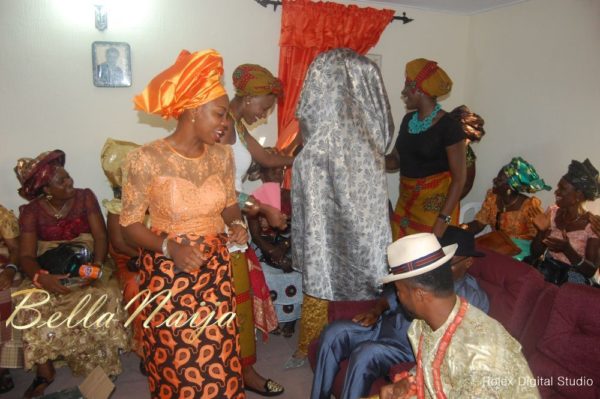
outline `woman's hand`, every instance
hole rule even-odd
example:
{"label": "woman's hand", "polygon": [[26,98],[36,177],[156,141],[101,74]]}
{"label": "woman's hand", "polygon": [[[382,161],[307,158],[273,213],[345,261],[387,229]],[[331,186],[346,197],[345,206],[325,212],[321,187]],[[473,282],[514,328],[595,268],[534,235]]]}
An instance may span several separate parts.
{"label": "woman's hand", "polygon": [[437,218],[432,230],[432,232],[437,238],[441,238],[444,234],[448,226],[446,223],[439,218]]}
{"label": "woman's hand", "polygon": [[69,275],[42,274],[39,274],[37,282],[43,289],[51,293],[58,294],[67,294],[71,292],[71,290],[65,286],[61,284],[60,280],[69,278]]}
{"label": "woman's hand", "polygon": [[229,226],[229,241],[234,244],[242,245],[246,244],[249,238],[247,229],[239,224],[233,224]]}
{"label": "woman's hand", "polygon": [[405,378],[395,383],[388,385],[382,387],[380,391],[380,399],[404,399],[409,397],[408,394],[410,391],[411,382],[409,378]]}
{"label": "woman's hand", "polygon": [[175,265],[178,269],[188,273],[198,271],[207,261],[200,250],[195,246],[183,245],[170,240],[168,243],[169,247],[169,252],[172,256]]}
{"label": "woman's hand", "polygon": [[528,215],[532,220],[532,222],[538,231],[543,232],[547,231],[551,225],[550,215],[542,212],[538,209],[533,207],[529,209]]}
{"label": "woman's hand", "polygon": [[16,271],[12,268],[6,268],[1,272],[0,273],[0,291],[3,290],[7,289],[11,286],[14,279],[15,274],[16,276]]}
{"label": "woman's hand", "polygon": [[270,226],[284,231],[287,226],[287,217],[282,212],[275,208],[264,203],[261,207],[261,211],[267,220]]}
{"label": "woman's hand", "polygon": [[261,203],[254,196],[250,196],[244,205],[245,205],[243,209],[242,210],[245,214],[251,217],[257,216],[261,209]]}
{"label": "woman's hand", "polygon": [[573,248],[570,243],[569,239],[566,232],[562,231],[562,238],[550,237],[545,238],[542,242],[550,251],[555,252],[560,252],[566,254],[570,252],[575,252]]}

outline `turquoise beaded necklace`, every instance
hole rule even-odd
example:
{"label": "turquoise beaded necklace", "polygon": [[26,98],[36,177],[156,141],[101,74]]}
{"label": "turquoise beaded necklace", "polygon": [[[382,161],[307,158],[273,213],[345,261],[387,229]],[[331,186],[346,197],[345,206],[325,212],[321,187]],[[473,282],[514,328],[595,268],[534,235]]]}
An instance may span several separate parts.
{"label": "turquoise beaded necklace", "polygon": [[441,108],[440,104],[438,103],[430,114],[422,120],[422,121],[418,119],[418,112],[415,112],[411,118],[408,125],[408,129],[410,134],[419,134],[427,130],[431,127],[433,119],[436,117]]}

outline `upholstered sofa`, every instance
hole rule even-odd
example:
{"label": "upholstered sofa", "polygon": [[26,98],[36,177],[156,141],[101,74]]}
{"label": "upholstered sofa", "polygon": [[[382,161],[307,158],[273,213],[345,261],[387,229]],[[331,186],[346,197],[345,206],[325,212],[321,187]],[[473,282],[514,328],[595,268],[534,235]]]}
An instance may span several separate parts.
{"label": "upholstered sofa", "polygon": [[[486,250],[486,257],[477,259],[469,271],[487,293],[490,301],[489,315],[499,321],[521,344],[543,398],[600,398],[600,289],[570,284],[566,284],[560,287],[544,282],[540,274],[528,265]],[[331,302],[329,308],[329,321],[352,318],[356,314],[369,309],[374,301],[359,302]],[[347,365],[344,361],[334,383],[333,393],[336,397],[340,395]],[[315,340],[309,350],[309,361],[314,369],[318,344]],[[392,367],[390,375],[411,368],[414,364],[399,364]],[[389,382],[382,378],[372,384],[371,393],[377,393],[381,386]]]}

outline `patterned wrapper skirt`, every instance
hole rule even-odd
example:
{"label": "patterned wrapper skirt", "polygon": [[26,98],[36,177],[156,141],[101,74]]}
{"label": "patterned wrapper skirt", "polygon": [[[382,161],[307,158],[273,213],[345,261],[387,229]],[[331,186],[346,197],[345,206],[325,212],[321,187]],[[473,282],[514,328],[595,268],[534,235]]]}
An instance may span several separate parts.
{"label": "patterned wrapper skirt", "polygon": [[[142,252],[140,291],[149,290],[152,296],[158,296],[148,306],[144,306],[141,316],[146,324],[143,329],[145,363],[149,376],[149,386],[152,398],[244,398],[237,326],[235,318],[236,307],[231,277],[230,256],[226,246],[226,235],[206,236],[184,235],[175,238],[179,243],[197,246],[209,260],[196,272],[190,273],[180,272],[175,274],[173,261],[160,254],[148,251]],[[165,299],[165,306],[158,306]]]}
{"label": "patterned wrapper skirt", "polygon": [[[109,254],[114,261],[117,267],[116,276],[120,284],[123,295],[123,306],[126,306],[139,292],[139,281],[138,272],[133,272],[129,270],[127,264],[131,257],[117,252],[109,244]],[[132,337],[130,345],[131,350],[143,358],[142,322],[141,317],[135,317],[130,324],[132,332]],[[129,306],[128,311],[130,315],[137,309],[140,304],[140,299]]]}
{"label": "patterned wrapper skirt", "polygon": [[[441,210],[445,203],[451,182],[451,176],[449,172],[445,172],[421,178],[411,178],[400,176],[400,193],[391,222],[393,239],[396,240],[407,235],[422,232],[431,232]],[[452,218],[452,225],[458,225],[459,210],[458,205],[450,215]]]}
{"label": "patterned wrapper skirt", "polygon": [[[24,364],[23,357],[23,353],[22,330],[15,329],[10,325],[6,326],[6,322],[12,313],[13,309],[11,294],[16,291],[21,282],[21,276],[18,272],[14,278],[11,287],[0,291],[0,368],[22,368]],[[8,262],[8,259],[4,258],[0,254],[0,262]],[[0,267],[0,274],[5,269]]]}

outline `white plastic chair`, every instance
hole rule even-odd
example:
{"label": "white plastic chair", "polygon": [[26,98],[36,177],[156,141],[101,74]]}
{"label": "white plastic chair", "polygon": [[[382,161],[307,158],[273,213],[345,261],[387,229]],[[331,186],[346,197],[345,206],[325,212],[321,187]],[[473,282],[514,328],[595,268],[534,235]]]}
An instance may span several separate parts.
{"label": "white plastic chair", "polygon": [[[470,203],[461,204],[460,209],[459,219],[459,223],[468,223],[474,220],[475,216],[481,208],[482,202],[468,202]],[[492,231],[491,226],[487,225],[482,231],[474,236],[477,237],[488,233]]]}
{"label": "white plastic chair", "polygon": [[459,223],[468,223],[474,220],[476,214],[481,208],[481,202],[468,202],[460,205]]}

